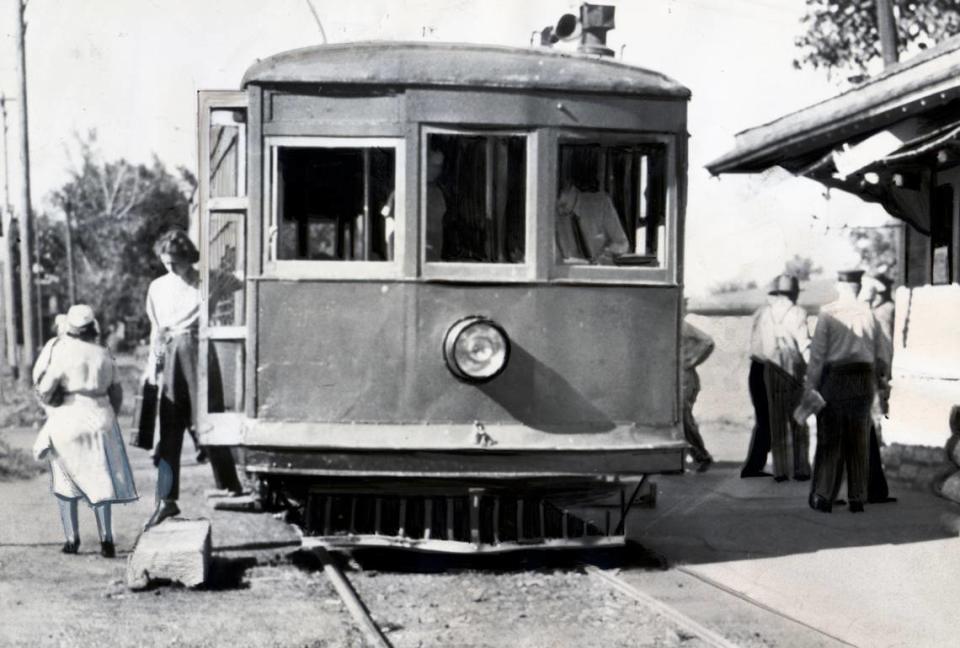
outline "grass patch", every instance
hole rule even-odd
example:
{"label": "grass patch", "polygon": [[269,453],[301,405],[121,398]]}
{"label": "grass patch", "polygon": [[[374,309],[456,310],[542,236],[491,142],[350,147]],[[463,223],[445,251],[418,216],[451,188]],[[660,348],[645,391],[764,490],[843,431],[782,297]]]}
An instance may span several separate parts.
{"label": "grass patch", "polygon": [[48,471],[48,462],[38,462],[33,459],[32,455],[20,449],[12,448],[4,439],[0,439],[0,482],[29,479]]}

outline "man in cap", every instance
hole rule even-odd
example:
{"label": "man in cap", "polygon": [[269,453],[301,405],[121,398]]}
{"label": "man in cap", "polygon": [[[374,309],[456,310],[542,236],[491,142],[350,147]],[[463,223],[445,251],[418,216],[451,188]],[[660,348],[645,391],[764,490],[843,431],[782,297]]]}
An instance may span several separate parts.
{"label": "man in cap", "polygon": [[885,384],[889,352],[880,326],[869,305],[858,299],[863,270],[839,272],[837,287],[838,299],[822,307],[810,347],[810,358],[806,376],[806,389],[818,391],[826,404],[817,416],[818,440],[814,470],[814,480],[809,500],[810,507],[823,512],[830,512],[840,486],[844,465],[846,469],[849,506],[852,512],[862,512],[867,497],[869,440],[871,425],[871,407],[878,383]]}
{"label": "man in cap", "polygon": [[809,449],[809,434],[805,425],[796,424],[791,415],[801,397],[810,339],[806,312],[796,304],[799,293],[799,282],[795,276],[780,274],[770,282],[766,303],[754,314],[750,347],[751,363],[749,386],[756,417],[747,458],[741,472],[741,478],[768,475],[763,471],[769,454],[772,449],[775,480],[780,481],[788,480],[791,469],[795,480],[805,480],[810,478]]}

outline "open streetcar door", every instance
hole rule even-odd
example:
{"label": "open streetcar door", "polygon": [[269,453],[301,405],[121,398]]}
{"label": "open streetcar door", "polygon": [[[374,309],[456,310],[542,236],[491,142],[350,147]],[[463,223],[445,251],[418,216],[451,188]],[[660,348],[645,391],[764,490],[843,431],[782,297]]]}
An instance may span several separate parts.
{"label": "open streetcar door", "polygon": [[246,239],[248,207],[246,150],[247,142],[247,93],[234,91],[200,91],[198,99],[199,179],[199,238],[202,305],[200,314],[199,393],[197,406],[198,430],[202,443],[210,445],[235,445],[239,443],[246,398],[244,381],[247,344],[245,279],[247,270]]}

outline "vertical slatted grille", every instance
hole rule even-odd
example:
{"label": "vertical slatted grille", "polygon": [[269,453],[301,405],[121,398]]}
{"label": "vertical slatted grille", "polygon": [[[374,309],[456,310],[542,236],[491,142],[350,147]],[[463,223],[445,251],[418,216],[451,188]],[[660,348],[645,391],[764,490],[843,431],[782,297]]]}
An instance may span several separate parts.
{"label": "vertical slatted grille", "polygon": [[308,497],[303,518],[307,535],[340,536],[358,535],[395,537],[413,540],[443,540],[490,545],[505,543],[535,543],[545,540],[609,536],[612,529],[609,512],[605,513],[605,520],[596,526],[540,498],[506,496],[477,492],[456,496],[381,497],[372,495],[348,495],[313,492]]}

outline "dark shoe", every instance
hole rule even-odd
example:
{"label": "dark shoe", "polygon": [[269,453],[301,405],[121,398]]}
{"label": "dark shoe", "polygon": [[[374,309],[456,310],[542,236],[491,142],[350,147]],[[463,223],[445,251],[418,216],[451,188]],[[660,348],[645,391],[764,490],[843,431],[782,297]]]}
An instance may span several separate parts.
{"label": "dark shoe", "polygon": [[864,512],[864,503],[857,501],[851,501],[849,504],[849,509],[851,513],[860,513]]}
{"label": "dark shoe", "polygon": [[65,542],[61,550],[65,554],[77,554],[80,544],[79,540],[75,541],[69,541]]}
{"label": "dark shoe", "polygon": [[794,480],[799,482],[808,481],[812,478],[811,477],[810,475],[799,475],[794,477]]}
{"label": "dark shoe", "polygon": [[790,479],[786,476],[784,475],[774,476],[774,481],[778,483],[781,483]]}
{"label": "dark shoe", "polygon": [[145,525],[144,528],[145,531],[159,524],[166,519],[180,514],[180,510],[175,502],[164,502],[156,509],[154,513]]}
{"label": "dark shoe", "polygon": [[696,472],[700,473],[704,473],[709,470],[714,461],[713,457],[708,457],[702,461],[696,470]]}
{"label": "dark shoe", "polygon": [[195,459],[197,463],[200,464],[206,463],[208,459],[205,449],[201,448],[197,451]]}
{"label": "dark shoe", "polygon": [[115,548],[113,542],[109,541],[102,541],[101,544],[101,548],[100,552],[102,557],[107,558],[115,558]]}
{"label": "dark shoe", "polygon": [[751,472],[741,471],[741,478],[767,477],[773,476],[772,474],[764,471],[749,471]]}
{"label": "dark shoe", "polygon": [[811,493],[808,499],[809,506],[814,510],[826,513],[832,513],[832,504],[823,498],[813,493]]}
{"label": "dark shoe", "polygon": [[866,502],[873,504],[892,503],[897,502],[897,497],[888,497],[881,498],[868,498]]}

